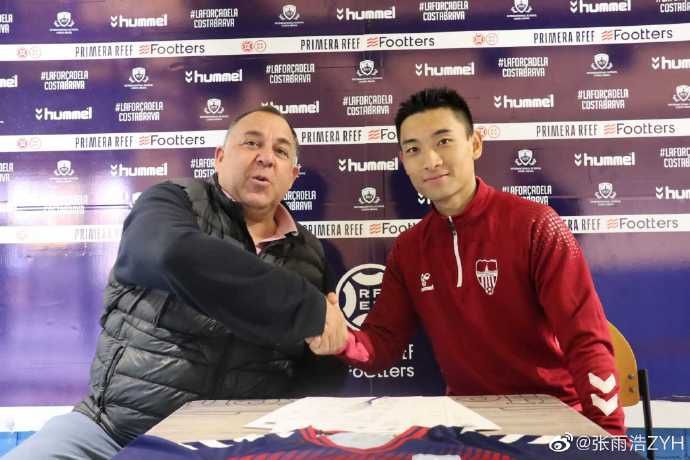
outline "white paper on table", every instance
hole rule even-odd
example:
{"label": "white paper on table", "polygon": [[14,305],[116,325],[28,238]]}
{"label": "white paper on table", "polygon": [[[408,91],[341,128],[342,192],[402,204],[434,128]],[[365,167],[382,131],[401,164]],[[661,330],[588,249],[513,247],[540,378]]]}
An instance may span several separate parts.
{"label": "white paper on table", "polygon": [[303,398],[276,410],[249,423],[245,427],[268,429],[274,432],[283,432],[311,426],[324,431],[335,431],[401,433],[413,426],[431,427],[438,425],[470,427],[475,430],[498,430],[500,427],[477,413],[448,397],[418,397],[383,397],[379,398],[363,397],[346,398],[314,397]]}

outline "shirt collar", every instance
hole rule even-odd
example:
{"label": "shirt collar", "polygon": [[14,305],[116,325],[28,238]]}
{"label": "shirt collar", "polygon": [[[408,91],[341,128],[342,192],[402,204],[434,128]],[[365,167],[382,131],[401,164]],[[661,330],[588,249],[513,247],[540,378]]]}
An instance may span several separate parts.
{"label": "shirt collar", "polygon": [[[290,234],[297,235],[298,231],[296,224],[292,216],[283,204],[279,202],[274,215],[274,220],[276,224],[276,229],[273,235],[259,241],[255,242],[257,246],[262,243],[266,243],[270,241],[281,239]],[[236,203],[236,200],[225,189],[221,189],[227,198]]]}

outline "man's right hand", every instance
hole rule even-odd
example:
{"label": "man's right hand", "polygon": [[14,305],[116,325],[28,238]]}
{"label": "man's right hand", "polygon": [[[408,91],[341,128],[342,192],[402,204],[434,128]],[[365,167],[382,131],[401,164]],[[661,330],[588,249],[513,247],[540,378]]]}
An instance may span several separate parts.
{"label": "man's right hand", "polygon": [[337,298],[334,293],[330,293],[325,297],[326,309],[326,315],[324,329],[322,335],[305,339],[313,353],[319,355],[328,355],[337,354],[345,347],[348,333],[345,319],[337,302]]}

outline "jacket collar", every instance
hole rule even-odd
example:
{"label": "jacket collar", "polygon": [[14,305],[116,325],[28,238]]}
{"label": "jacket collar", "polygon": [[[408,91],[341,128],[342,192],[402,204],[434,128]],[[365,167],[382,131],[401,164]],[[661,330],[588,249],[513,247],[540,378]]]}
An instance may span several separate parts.
{"label": "jacket collar", "polygon": [[[467,223],[479,217],[484,211],[488,205],[490,198],[495,192],[493,188],[485,183],[479,176],[475,176],[477,186],[474,195],[463,211],[459,214],[451,216],[453,223],[457,226]],[[448,217],[443,215],[432,205],[432,220],[436,221],[441,220],[447,224],[448,222]]]}

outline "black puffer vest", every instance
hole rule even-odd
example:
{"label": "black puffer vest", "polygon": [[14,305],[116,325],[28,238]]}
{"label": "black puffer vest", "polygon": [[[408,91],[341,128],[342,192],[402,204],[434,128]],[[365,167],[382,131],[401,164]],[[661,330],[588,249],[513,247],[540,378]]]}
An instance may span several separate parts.
{"label": "black puffer vest", "polygon": [[[74,408],[93,419],[119,443],[124,445],[149,429],[188,401],[202,399],[271,398],[290,395],[296,364],[304,355],[304,343],[297,343],[279,351],[252,344],[235,337],[226,327],[168,293],[119,283],[111,274],[105,292],[105,310],[101,318],[102,331],[91,368],[90,395]],[[191,202],[201,231],[252,250],[253,244],[245,226],[240,207],[226,198],[213,182],[190,181],[174,181],[184,188]],[[297,272],[321,290],[325,289],[325,260],[322,248],[314,236],[298,225],[299,233],[271,243],[259,255],[267,261]]]}

